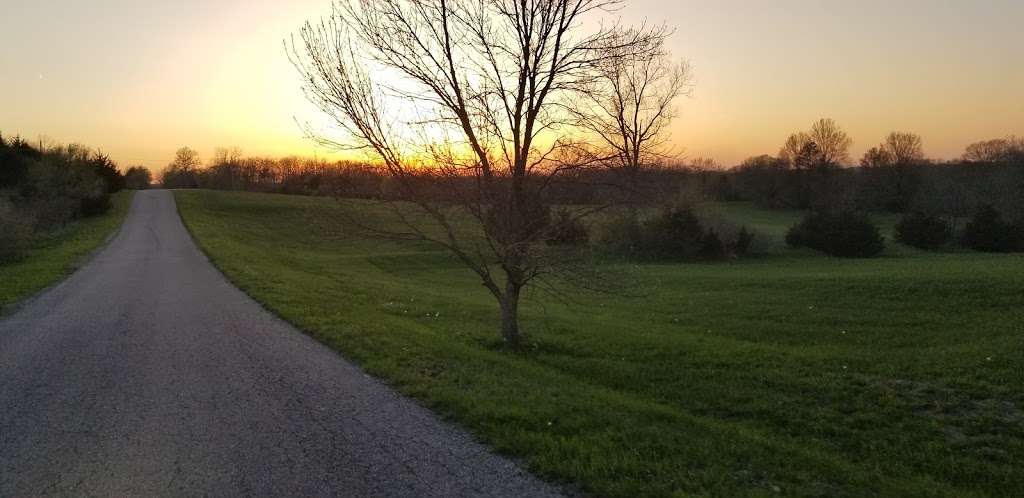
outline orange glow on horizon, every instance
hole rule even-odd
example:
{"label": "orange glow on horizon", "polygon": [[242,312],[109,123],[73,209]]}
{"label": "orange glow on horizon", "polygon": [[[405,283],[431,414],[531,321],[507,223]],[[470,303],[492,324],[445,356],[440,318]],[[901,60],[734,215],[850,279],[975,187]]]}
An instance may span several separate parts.
{"label": "orange glow on horizon", "polygon": [[[617,14],[627,24],[664,22],[677,28],[670,45],[676,56],[689,59],[697,76],[694,97],[679,101],[681,114],[672,130],[674,149],[687,157],[708,157],[729,166],[751,155],[775,154],[788,134],[808,127],[816,118],[833,117],[854,140],[853,158],[880,142],[890,130],[908,130],[922,135],[926,154],[934,158],[956,158],[968,143],[1024,132],[1024,65],[1015,62],[1024,57],[1024,1],[1000,0],[970,4],[949,0],[910,0],[896,4],[880,0],[853,2],[804,0],[729,0],[721,2],[629,0]],[[160,2],[55,2],[18,2],[0,17],[0,32],[20,42],[0,53],[5,75],[0,81],[0,133],[82,143],[109,153],[124,168],[137,163],[158,171],[169,162],[178,147],[189,146],[209,158],[216,147],[238,147],[247,155],[362,159],[361,154],[329,152],[306,140],[296,120],[330,132],[331,126],[302,98],[299,82],[281,43],[305,21],[328,13],[329,0],[256,3],[243,0]]]}

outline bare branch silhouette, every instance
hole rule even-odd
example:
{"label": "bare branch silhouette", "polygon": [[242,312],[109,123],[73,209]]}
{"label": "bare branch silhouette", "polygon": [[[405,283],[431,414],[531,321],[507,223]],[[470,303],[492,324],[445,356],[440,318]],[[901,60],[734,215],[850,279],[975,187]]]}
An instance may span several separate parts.
{"label": "bare branch silhouette", "polygon": [[[321,143],[342,149],[366,151],[382,168],[401,201],[390,203],[392,226],[363,221],[362,225],[378,235],[427,241],[444,247],[477,274],[501,306],[502,338],[513,347],[521,342],[517,308],[523,288],[537,278],[564,275],[570,266],[563,250],[549,243],[564,223],[574,223],[594,209],[585,209],[552,222],[550,188],[574,170],[605,165],[594,152],[592,133],[597,127],[584,125],[565,103],[593,98],[593,82],[613,65],[658,60],[668,30],[661,28],[624,29],[616,25],[601,25],[589,32],[584,29],[584,19],[619,8],[621,0],[347,0],[336,3],[331,16],[317,23],[308,23],[286,45],[294,65],[303,77],[306,96],[346,134],[338,139],[307,128]],[[666,103],[664,114],[647,124],[643,136],[658,137],[670,114]]]}

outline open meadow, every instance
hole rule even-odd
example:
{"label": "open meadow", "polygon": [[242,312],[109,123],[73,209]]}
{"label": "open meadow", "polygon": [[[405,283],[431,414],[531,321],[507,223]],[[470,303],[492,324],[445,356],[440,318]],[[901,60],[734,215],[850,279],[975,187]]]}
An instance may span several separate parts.
{"label": "open meadow", "polygon": [[[525,297],[521,315],[529,347],[513,354],[501,348],[495,302],[472,273],[434,246],[357,238],[341,224],[337,201],[327,198],[207,191],[176,191],[179,212],[196,241],[227,277],[266,307],[501,451],[520,458],[537,474],[599,496],[1024,496],[1024,293],[1024,254],[925,253],[890,244],[883,257],[867,260],[837,259],[785,248],[781,238],[800,213],[757,210],[744,203],[718,206],[722,215],[755,228],[772,250],[763,256],[722,263],[622,264],[641,284],[634,296],[569,292],[556,297],[532,289]],[[891,221],[877,220],[891,242]]]}

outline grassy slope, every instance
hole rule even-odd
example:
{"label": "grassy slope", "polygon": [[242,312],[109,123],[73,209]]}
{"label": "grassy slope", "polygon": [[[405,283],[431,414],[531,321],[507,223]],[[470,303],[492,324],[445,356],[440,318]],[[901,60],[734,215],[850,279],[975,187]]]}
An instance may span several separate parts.
{"label": "grassy slope", "polygon": [[104,242],[121,224],[130,204],[133,192],[125,191],[112,196],[113,209],[105,215],[77,221],[41,240],[36,247],[32,249],[27,257],[14,263],[0,266],[0,312],[6,306],[40,291],[73,271],[80,261]]}
{"label": "grassy slope", "polygon": [[[789,228],[800,221],[805,213],[797,210],[770,210],[760,209],[748,202],[714,203],[709,209],[726,218],[745,225],[754,230],[756,234],[767,239],[764,243],[759,245],[772,254],[789,252],[785,242],[785,235]],[[898,215],[884,214],[873,215],[873,220],[879,228],[882,235],[887,241],[892,241],[894,237],[894,228],[899,219]],[[886,253],[892,255],[918,252],[914,248],[890,243]]]}
{"label": "grassy slope", "polygon": [[[179,210],[200,244],[231,279],[271,309],[441,413],[456,420],[501,451],[523,457],[534,471],[553,479],[579,483],[587,492],[610,496],[768,495],[817,496],[1024,496],[1024,393],[1024,341],[1022,337],[1024,256],[920,254],[852,261],[790,253],[732,264],[646,265],[637,269],[648,280],[648,297],[581,296],[575,305],[558,304],[542,295],[529,295],[523,314],[536,348],[530,353],[511,354],[497,349],[495,305],[469,273],[432,248],[349,238],[334,223],[332,200],[242,193],[178,192]],[[755,212],[756,224],[784,226],[789,220],[772,221],[772,213]]]}

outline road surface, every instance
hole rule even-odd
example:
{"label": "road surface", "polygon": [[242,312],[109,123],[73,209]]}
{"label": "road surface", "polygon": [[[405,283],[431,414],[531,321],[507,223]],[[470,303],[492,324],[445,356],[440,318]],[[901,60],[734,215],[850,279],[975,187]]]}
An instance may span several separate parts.
{"label": "road surface", "polygon": [[70,278],[32,300],[0,322],[0,496],[410,496],[559,496],[557,491],[369,376],[330,350],[276,318],[226,281],[195,246],[176,213],[173,195],[166,191],[137,192],[123,227],[110,244]]}

